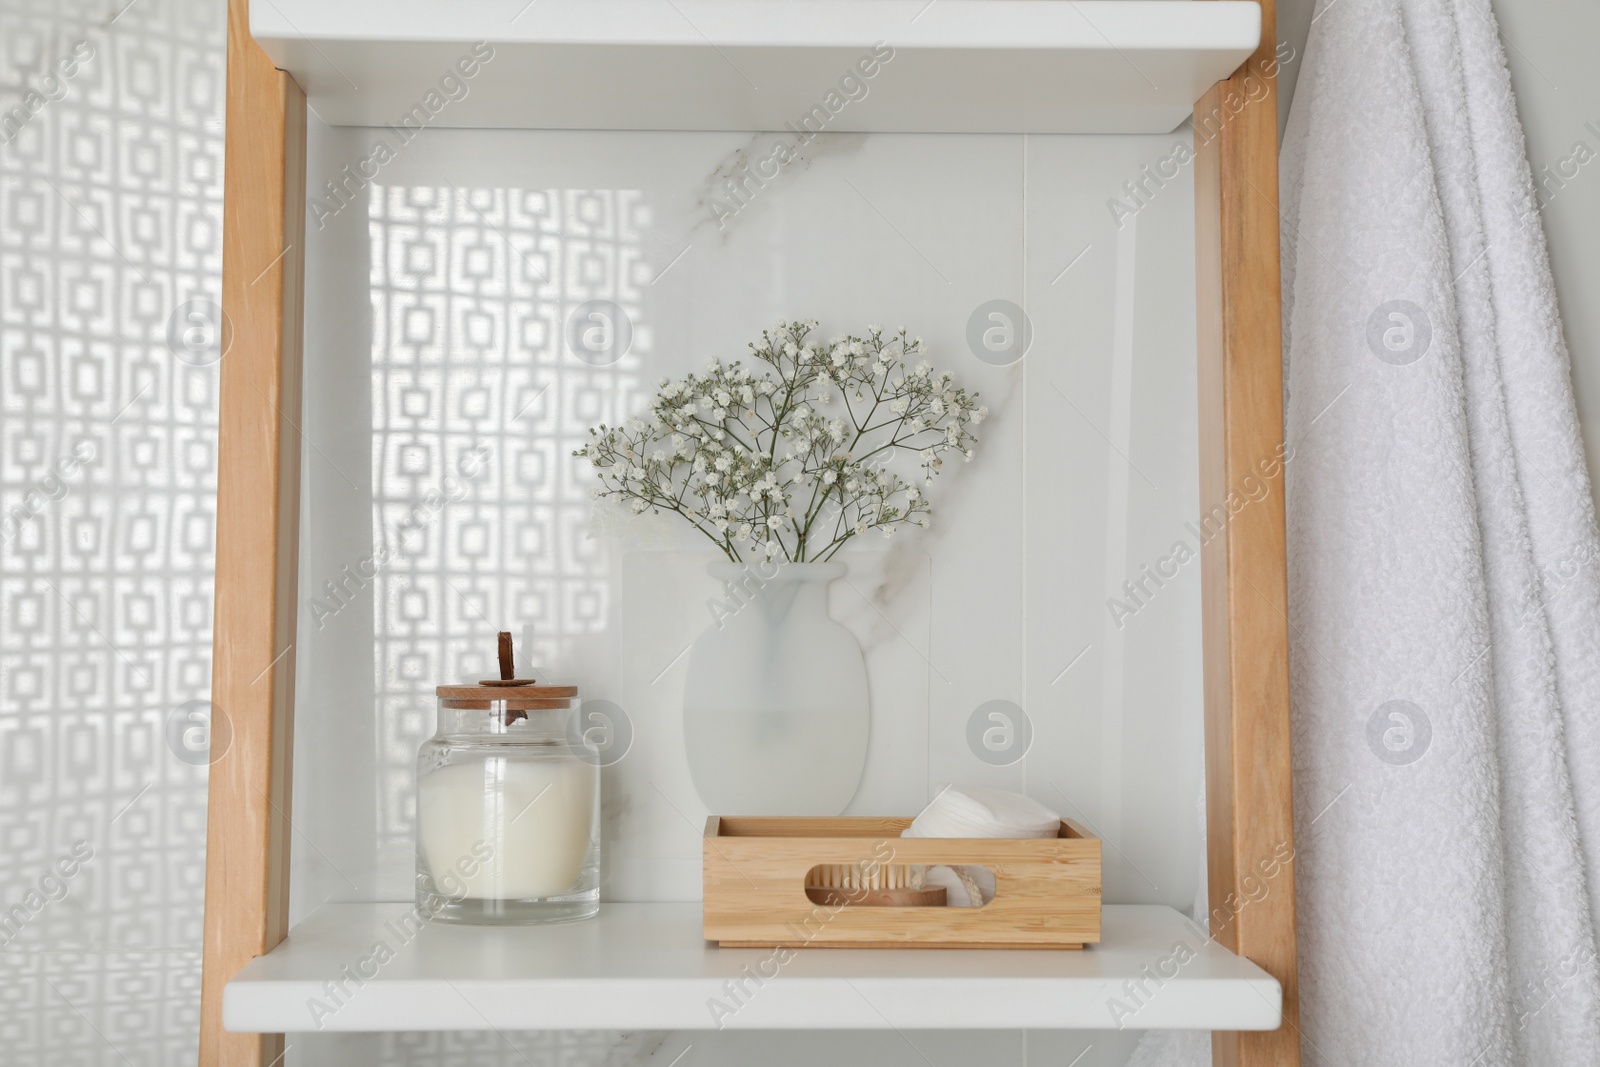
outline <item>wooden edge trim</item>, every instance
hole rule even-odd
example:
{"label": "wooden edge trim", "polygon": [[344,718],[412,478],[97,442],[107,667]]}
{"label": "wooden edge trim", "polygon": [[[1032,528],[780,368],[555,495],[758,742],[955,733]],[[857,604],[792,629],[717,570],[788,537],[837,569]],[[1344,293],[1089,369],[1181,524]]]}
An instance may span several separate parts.
{"label": "wooden edge trim", "polygon": [[207,1067],[265,1067],[282,1057],[283,1035],[232,1034],[222,1030],[222,988],[245,964],[283,940],[288,912],[292,740],[301,442],[298,427],[303,302],[306,108],[304,94],[289,75],[277,70],[249,34],[248,0],[228,0],[222,309],[225,337],[232,337],[221,361],[212,704],[214,745],[225,736],[215,723],[225,717],[232,727],[227,749],[212,754],[209,783],[199,1062]]}
{"label": "wooden edge trim", "polygon": [[1200,428],[1203,638],[1210,928],[1215,940],[1270,972],[1282,985],[1284,1023],[1277,1031],[1213,1034],[1213,1062],[1219,1067],[1296,1067],[1300,1054],[1295,916],[1292,769],[1290,738],[1286,555],[1283,466],[1286,461],[1282,400],[1275,1],[1262,0],[1262,44],[1247,63],[1197,102],[1194,117]]}
{"label": "wooden edge trim", "polygon": [[1061,834],[1060,837],[1099,841],[1098,835],[1090,831],[1087,827],[1072,819],[1064,817],[1060,821],[1070,832]]}
{"label": "wooden edge trim", "polygon": [[[914,820],[900,817],[801,817],[767,816],[733,817],[707,816],[703,837],[710,838],[723,836],[723,821],[732,832],[725,836],[732,838],[781,839],[827,839],[849,841],[866,840],[881,837],[899,839],[899,831],[903,830]],[[1099,840],[1097,836],[1080,823],[1070,818],[1060,818],[1062,830],[1054,840],[1068,839]],[[847,829],[869,829],[870,833],[842,834],[838,832]],[[1015,840],[1053,840],[1047,839],[1013,839]],[[908,840],[931,840],[917,838]]]}
{"label": "wooden edge trim", "polygon": [[566,700],[578,696],[577,686],[538,685],[497,687],[480,685],[442,685],[436,687],[436,698],[442,700],[468,700],[509,701],[542,698]]}

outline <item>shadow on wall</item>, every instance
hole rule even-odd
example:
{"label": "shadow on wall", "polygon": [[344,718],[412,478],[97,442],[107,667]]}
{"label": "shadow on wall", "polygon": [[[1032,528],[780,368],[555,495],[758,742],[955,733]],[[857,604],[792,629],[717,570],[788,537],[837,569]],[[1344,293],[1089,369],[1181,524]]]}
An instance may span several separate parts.
{"label": "shadow on wall", "polygon": [[632,224],[643,194],[627,190],[548,190],[373,186],[370,200],[372,336],[372,538],[385,561],[372,575],[379,788],[379,851],[411,849],[414,813],[409,796],[417,750],[432,719],[433,687],[440,679],[476,677],[486,669],[494,633],[533,620],[531,662],[556,662],[574,639],[604,629],[610,600],[605,567],[588,535],[592,501],[571,453],[587,441],[587,426],[618,419],[638,403],[639,365],[649,346],[636,283],[639,240]]}

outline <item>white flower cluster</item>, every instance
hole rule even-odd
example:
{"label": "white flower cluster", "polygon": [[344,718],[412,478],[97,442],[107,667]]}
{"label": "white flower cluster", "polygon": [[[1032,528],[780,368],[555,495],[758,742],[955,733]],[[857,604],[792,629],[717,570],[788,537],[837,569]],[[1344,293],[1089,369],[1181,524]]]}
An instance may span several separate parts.
{"label": "white flower cluster", "polygon": [[[808,343],[813,322],[781,322],[749,348],[761,365],[757,371],[710,360],[705,373],[663,382],[647,413],[620,426],[591,429],[592,442],[574,454],[591,459],[601,483],[594,496],[623,498],[634,513],[676,512],[713,541],[733,561],[764,558],[796,562],[829,560],[851,538],[875,529],[888,538],[902,522],[925,527],[931,510],[923,490],[941,470],[947,451],[971,460],[976,439],[972,429],[988,414],[966,390],[953,386],[950,374],[935,374],[927,362],[907,363],[925,352],[923,341],[869,326],[867,337],[840,337],[824,344]],[[909,452],[919,473],[909,481],[891,468]]]}

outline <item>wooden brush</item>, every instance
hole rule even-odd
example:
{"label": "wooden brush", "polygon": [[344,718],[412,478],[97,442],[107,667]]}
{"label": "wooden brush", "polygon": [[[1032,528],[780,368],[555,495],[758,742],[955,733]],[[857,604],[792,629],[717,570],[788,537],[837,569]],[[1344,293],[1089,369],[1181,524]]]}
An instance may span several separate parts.
{"label": "wooden brush", "polygon": [[811,901],[818,904],[864,906],[945,906],[947,893],[943,886],[924,886],[927,867],[923,865],[862,864],[823,864],[813,868],[806,877],[806,894]]}

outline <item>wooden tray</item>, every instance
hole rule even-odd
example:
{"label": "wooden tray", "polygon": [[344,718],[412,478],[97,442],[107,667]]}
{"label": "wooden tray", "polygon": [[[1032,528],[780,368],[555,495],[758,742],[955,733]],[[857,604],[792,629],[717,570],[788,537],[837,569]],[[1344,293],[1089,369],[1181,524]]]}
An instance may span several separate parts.
{"label": "wooden tray", "polygon": [[[707,821],[703,842],[704,937],[725,947],[1076,948],[1100,941],[1101,841],[1071,820],[1063,820],[1058,838],[1017,840],[900,838],[910,818],[800,818],[712,816]],[[805,891],[807,873],[822,863],[864,866],[962,864],[984,866],[996,875],[996,897],[982,908],[829,905],[813,903]]]}

